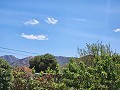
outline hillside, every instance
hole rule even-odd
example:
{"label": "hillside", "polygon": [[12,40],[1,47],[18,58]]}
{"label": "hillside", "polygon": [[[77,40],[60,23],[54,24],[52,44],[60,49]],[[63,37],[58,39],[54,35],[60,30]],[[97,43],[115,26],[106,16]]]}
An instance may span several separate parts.
{"label": "hillside", "polygon": [[[29,60],[35,57],[33,56],[26,57],[22,59],[15,58],[17,57],[10,55],[5,55],[0,57],[1,58],[5,60],[12,66],[21,66],[26,65],[24,66],[29,66]],[[57,60],[57,61],[60,65],[61,66],[69,62],[70,61],[70,57],[59,56],[55,56]]]}
{"label": "hillside", "polygon": [[4,59],[5,60],[10,64],[11,64],[18,61],[19,59],[12,55],[3,55],[5,56],[0,56],[0,58]]}
{"label": "hillside", "polygon": [[17,61],[12,63],[11,65],[14,66],[21,66],[26,65],[24,66],[29,66],[29,60],[35,57],[31,56],[28,56],[30,57],[26,57],[22,59],[17,60]]}

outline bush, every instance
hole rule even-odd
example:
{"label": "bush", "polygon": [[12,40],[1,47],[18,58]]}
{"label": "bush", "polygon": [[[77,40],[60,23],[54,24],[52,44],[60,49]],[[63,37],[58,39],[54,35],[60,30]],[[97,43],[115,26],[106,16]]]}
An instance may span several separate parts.
{"label": "bush", "polygon": [[10,90],[12,86],[12,81],[13,79],[12,74],[12,70],[10,66],[5,60],[1,59],[0,60],[0,90]]}

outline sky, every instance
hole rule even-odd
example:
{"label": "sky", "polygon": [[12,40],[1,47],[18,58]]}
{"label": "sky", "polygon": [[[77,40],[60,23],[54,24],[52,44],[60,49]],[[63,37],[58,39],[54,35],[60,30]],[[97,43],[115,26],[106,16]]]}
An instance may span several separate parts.
{"label": "sky", "polygon": [[77,47],[81,48],[85,48],[86,43],[95,43],[99,40],[106,44],[110,43],[112,50],[116,50],[116,52],[120,53],[120,4],[120,0],[0,0],[0,56],[5,55],[13,55],[19,58],[22,58],[28,56],[33,56],[48,53],[52,54],[56,56],[69,56],[73,57],[77,55]]}

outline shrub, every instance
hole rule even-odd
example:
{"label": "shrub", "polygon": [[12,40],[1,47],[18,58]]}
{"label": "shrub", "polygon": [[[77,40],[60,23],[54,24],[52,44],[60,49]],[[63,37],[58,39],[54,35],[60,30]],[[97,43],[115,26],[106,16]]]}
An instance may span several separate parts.
{"label": "shrub", "polygon": [[1,59],[0,60],[0,90],[10,90],[12,86],[12,81],[13,79],[12,74],[12,70],[10,66],[5,60]]}

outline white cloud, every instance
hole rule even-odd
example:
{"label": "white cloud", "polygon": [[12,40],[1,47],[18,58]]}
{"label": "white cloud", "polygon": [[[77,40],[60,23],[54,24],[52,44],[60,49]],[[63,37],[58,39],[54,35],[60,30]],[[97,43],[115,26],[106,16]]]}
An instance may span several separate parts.
{"label": "white cloud", "polygon": [[57,19],[47,17],[47,20],[45,20],[48,24],[52,24],[53,25],[57,24],[58,20],[55,20]]}
{"label": "white cloud", "polygon": [[25,22],[22,22],[26,25],[34,25],[39,24],[39,21],[35,19],[28,19],[30,20],[26,20]]}
{"label": "white cloud", "polygon": [[120,32],[120,28],[116,29],[115,28],[114,32]]}
{"label": "white cloud", "polygon": [[27,39],[38,40],[48,40],[47,35],[32,35],[34,34],[29,35],[22,33],[21,36]]}

